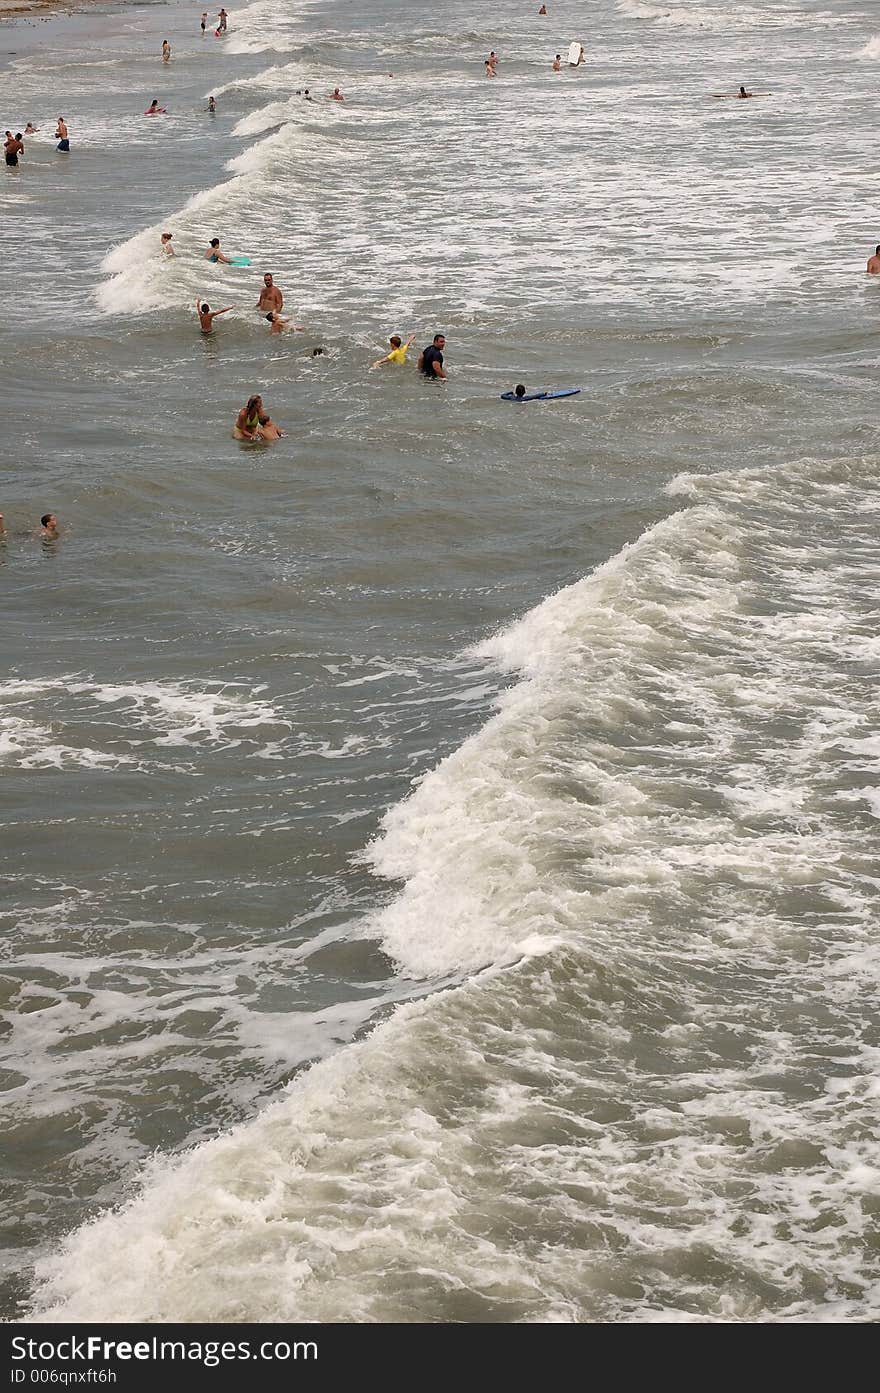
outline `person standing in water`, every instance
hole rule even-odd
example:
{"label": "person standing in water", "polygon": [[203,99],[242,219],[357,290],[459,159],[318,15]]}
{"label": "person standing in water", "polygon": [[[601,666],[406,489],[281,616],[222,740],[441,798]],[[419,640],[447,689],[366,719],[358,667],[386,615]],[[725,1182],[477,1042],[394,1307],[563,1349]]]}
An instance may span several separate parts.
{"label": "person standing in water", "polygon": [[60,141],[57,146],[57,150],[63,152],[70,152],[68,128],[63,117],[59,116],[55,133],[56,138]]}
{"label": "person standing in water", "polygon": [[196,306],[202,334],[210,334],[213,330],[213,322],[215,318],[230,311],[233,307],[226,307],[218,311],[211,311],[207,302],[201,302],[197,299]]}
{"label": "person standing in water", "polygon": [[202,12],[201,16],[200,25],[202,36],[204,37],[206,30],[208,16],[208,12]]}
{"label": "person standing in water", "polygon": [[24,151],[24,147],[21,132],[14,135],[10,132],[6,132],[6,139],[4,144],[5,162],[8,168],[18,167],[19,161],[19,155],[23,155]]}
{"label": "person standing in water", "polygon": [[868,259],[866,270],[868,274],[880,274],[880,244],[878,244],[873,255]]}
{"label": "person standing in water", "polygon": [[169,231],[161,234],[160,242],[161,250],[166,257],[175,257],[175,253],[171,244],[172,235]]}
{"label": "person standing in water", "polygon": [[221,263],[230,264],[231,259],[226,256],[220,249],[220,239],[215,237],[211,239],[210,243],[204,254],[204,258],[213,263]]}
{"label": "person standing in water", "polygon": [[561,72],[561,55],[556,53],[552,66],[552,70],[555,72]]}
{"label": "person standing in water", "polygon": [[431,345],[427,346],[420,355],[417,364],[418,370],[430,380],[445,380],[447,376],[444,366],[444,358],[442,350],[445,346],[446,340],[443,334],[438,333],[434,335]]}
{"label": "person standing in water", "polygon": [[162,59],[163,63],[167,63],[170,61],[171,53],[171,47],[168,40],[164,39],[162,45]]}
{"label": "person standing in water", "polygon": [[222,34],[226,32],[227,28],[228,15],[225,8],[221,8],[218,14],[218,21],[217,30],[218,34]]}
{"label": "person standing in water", "polygon": [[272,273],[265,273],[263,277],[264,285],[260,292],[256,309],[264,313],[270,312],[280,312],[283,307],[283,295],[279,287],[274,284]]}
{"label": "person standing in water", "polygon": [[386,363],[394,363],[403,366],[406,362],[406,355],[415,338],[415,334],[412,334],[404,345],[399,335],[394,335],[390,337],[391,351],[371,364],[371,370],[377,368]]}
{"label": "person standing in water", "polygon": [[206,109],[209,114],[216,114],[216,105],[214,96],[209,96],[208,101],[208,105]]}

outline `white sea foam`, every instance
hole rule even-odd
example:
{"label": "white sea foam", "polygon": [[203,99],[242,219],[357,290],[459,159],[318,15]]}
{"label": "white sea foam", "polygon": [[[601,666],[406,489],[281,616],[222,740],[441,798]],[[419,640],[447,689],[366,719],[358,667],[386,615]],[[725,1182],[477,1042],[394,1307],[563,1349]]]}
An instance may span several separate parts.
{"label": "white sea foam", "polygon": [[[115,684],[83,680],[78,676],[39,680],[10,679],[0,683],[0,764],[30,769],[80,767],[109,769],[143,765],[143,747],[149,745],[155,749],[186,748],[205,744],[233,748],[252,739],[261,728],[289,729],[289,723],[256,693],[235,683],[128,682]],[[111,748],[102,750],[70,744],[70,735],[84,728],[94,737],[100,733]],[[57,709],[65,712],[67,741],[58,740],[58,731],[46,724],[46,715]],[[30,712],[35,706],[44,713],[42,721],[35,720]]]}
{"label": "white sea foam", "polygon": [[875,60],[880,60],[880,34],[871,38],[857,54],[858,58],[863,58]]}

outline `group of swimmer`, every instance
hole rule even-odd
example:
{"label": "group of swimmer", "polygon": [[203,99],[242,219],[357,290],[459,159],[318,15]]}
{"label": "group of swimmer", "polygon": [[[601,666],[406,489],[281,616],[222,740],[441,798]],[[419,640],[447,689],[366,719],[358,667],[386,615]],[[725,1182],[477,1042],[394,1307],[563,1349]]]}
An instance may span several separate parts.
{"label": "group of swimmer", "polygon": [[[25,149],[23,137],[38,133],[39,127],[28,121],[23,132],[18,132],[14,134],[9,130],[5,131],[4,150],[6,167],[13,168],[18,167],[20,157],[24,155]],[[60,139],[56,149],[66,153],[70,150],[68,129],[63,117],[58,116],[55,137]]]}
{"label": "group of swimmer", "polygon": [[[271,418],[265,408],[260,393],[249,398],[239,412],[232,430],[233,439],[247,443],[266,443],[282,438],[284,433]],[[427,380],[438,381],[447,379],[444,361],[445,335],[439,332],[434,334],[431,343],[422,350],[417,361],[417,369]],[[406,355],[415,338],[413,333],[405,343],[400,336],[395,334],[390,337],[390,351],[371,365],[372,370],[388,363],[400,366],[406,364]],[[312,356],[323,354],[323,349],[315,348]]]}

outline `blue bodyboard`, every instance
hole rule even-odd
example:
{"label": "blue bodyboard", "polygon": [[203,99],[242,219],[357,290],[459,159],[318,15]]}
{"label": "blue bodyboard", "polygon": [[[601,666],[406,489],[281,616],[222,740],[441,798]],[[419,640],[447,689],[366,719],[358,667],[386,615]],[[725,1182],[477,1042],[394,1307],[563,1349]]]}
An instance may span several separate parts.
{"label": "blue bodyboard", "polygon": [[500,394],[503,400],[519,402],[556,399],[572,396],[580,393],[580,388],[554,390],[532,393],[527,393],[520,397],[511,391]]}

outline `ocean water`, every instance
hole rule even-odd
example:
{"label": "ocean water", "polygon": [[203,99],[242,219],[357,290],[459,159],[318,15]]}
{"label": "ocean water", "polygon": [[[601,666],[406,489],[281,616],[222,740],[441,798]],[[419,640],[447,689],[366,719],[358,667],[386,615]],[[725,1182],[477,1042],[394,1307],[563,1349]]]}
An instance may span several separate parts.
{"label": "ocean water", "polygon": [[[654,3],[497,0],[489,17],[464,0],[415,7],[400,0],[263,1],[232,12],[227,39],[199,36],[198,7],[153,3],[4,28],[5,126],[41,125],[20,171],[3,171],[2,475],[0,747],[3,798],[3,1316],[55,1320],[863,1322],[878,1319],[880,746],[877,730],[879,288],[863,267],[879,237],[872,138],[880,60],[880,20],[867,2]],[[445,331],[449,383],[431,386],[410,370],[366,370],[393,331],[424,342]],[[269,448],[240,447],[229,434],[238,406],[257,389],[287,436]],[[272,337],[253,307],[266,269],[304,332]],[[581,396],[516,408],[498,397],[520,379],[533,387],[581,386]],[[197,296],[234,310],[203,340],[192,309]],[[200,253],[215,234],[251,268],[209,267]],[[589,62],[553,75],[552,58],[579,39]],[[46,509],[66,529],[57,544],[30,535]],[[72,131],[69,158],[50,139],[59,110]],[[767,95],[748,103],[712,99],[743,84]],[[158,257],[160,231],[173,231],[176,260]],[[154,95],[170,110],[160,121],[140,116]],[[490,47],[501,57],[496,81],[482,75]]]}

